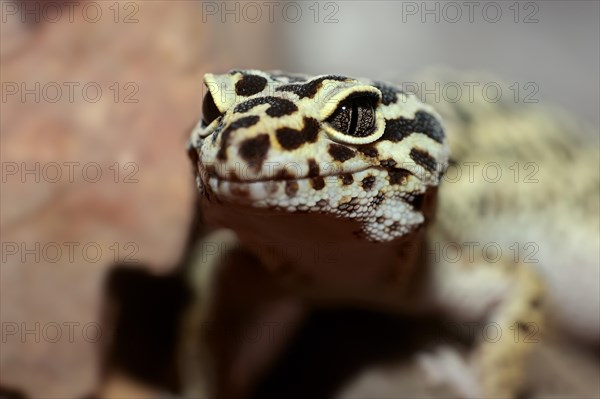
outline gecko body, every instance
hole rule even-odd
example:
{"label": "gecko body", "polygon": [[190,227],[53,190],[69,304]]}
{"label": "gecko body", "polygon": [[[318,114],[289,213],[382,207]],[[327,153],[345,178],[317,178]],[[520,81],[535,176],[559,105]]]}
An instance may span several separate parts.
{"label": "gecko body", "polygon": [[[493,343],[482,342],[478,351],[479,385],[463,389],[464,396],[514,397],[520,388],[526,355],[532,347],[506,333],[513,326],[528,335],[543,327],[544,309],[548,304],[544,281],[549,274],[551,284],[560,273],[546,272],[549,260],[540,268],[506,252],[511,243],[546,245],[554,241],[535,242],[546,227],[537,221],[551,213],[538,212],[543,205],[557,212],[573,212],[575,218],[598,217],[597,173],[580,185],[573,177],[572,169],[582,170],[598,157],[593,151],[579,153],[570,142],[562,152],[575,166],[557,174],[546,151],[535,152],[537,139],[558,147],[569,140],[553,130],[544,137],[541,129],[530,129],[532,120],[541,115],[508,109],[500,114],[459,104],[438,112],[415,96],[387,83],[336,75],[308,76],[250,70],[235,70],[225,75],[205,75],[206,94],[203,104],[203,117],[190,138],[190,153],[196,169],[204,217],[209,223],[233,231],[220,236],[253,254],[274,284],[287,293],[316,306],[327,304],[375,307],[405,313],[435,308],[459,319],[483,319],[499,325],[505,337]],[[539,170],[542,179],[561,179],[573,189],[562,199],[560,186],[545,180],[537,186],[501,182],[490,186],[488,176],[445,179],[454,165],[495,162],[504,173],[516,160],[548,168]],[[218,258],[204,265],[199,284],[201,319],[213,312],[210,299]],[[468,252],[475,241],[482,246],[493,243],[506,251],[492,258],[485,252],[450,259],[438,250],[450,243]],[[496,129],[483,138],[479,124],[492,121]],[[448,117],[450,134],[446,133],[440,113]],[[597,270],[592,258],[585,258],[593,274]],[[599,234],[590,229],[591,239]]]}

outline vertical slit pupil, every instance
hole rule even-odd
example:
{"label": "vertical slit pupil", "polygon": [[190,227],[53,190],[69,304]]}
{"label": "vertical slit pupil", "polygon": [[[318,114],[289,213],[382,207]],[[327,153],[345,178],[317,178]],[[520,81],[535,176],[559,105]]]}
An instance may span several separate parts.
{"label": "vertical slit pupil", "polygon": [[373,133],[375,126],[375,105],[376,99],[370,97],[362,96],[349,99],[343,101],[333,113],[326,121],[328,123],[339,132],[355,137],[366,137]]}
{"label": "vertical slit pupil", "polygon": [[353,106],[349,108],[351,113],[351,118],[350,125],[348,133],[352,135],[356,130],[357,123],[359,115],[359,109],[356,101],[353,101],[352,105]]}

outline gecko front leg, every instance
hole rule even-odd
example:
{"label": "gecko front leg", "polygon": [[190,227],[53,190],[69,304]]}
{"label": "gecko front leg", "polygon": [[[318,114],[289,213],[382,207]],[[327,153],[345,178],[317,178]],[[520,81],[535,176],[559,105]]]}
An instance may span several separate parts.
{"label": "gecko front leg", "polygon": [[191,266],[189,280],[195,295],[186,317],[181,352],[184,394],[185,398],[246,398],[264,373],[270,368],[298,325],[302,322],[306,309],[301,302],[283,292],[266,271],[259,267],[252,255],[242,250],[236,234],[230,230],[220,229],[207,236],[199,245],[196,263]]}
{"label": "gecko front leg", "polygon": [[477,358],[483,384],[483,390],[487,397],[494,398],[510,398],[515,397],[523,386],[526,362],[529,354],[538,340],[529,336],[542,329],[544,318],[544,313],[542,309],[544,289],[540,278],[532,268],[525,264],[508,265],[506,271],[512,281],[510,290],[494,310],[489,320],[499,325],[502,334],[497,342],[485,341],[478,349]]}
{"label": "gecko front leg", "polygon": [[529,264],[501,261],[493,264],[480,259],[469,263],[444,261],[435,263],[431,276],[431,298],[436,306],[452,318],[464,321],[469,320],[484,320],[485,324],[474,355],[474,362],[477,386],[460,386],[466,379],[449,383],[455,386],[462,396],[468,398],[515,398],[522,391],[525,374],[525,367],[529,354],[537,341],[533,336],[542,329],[544,317],[543,307],[545,294],[541,278]]}

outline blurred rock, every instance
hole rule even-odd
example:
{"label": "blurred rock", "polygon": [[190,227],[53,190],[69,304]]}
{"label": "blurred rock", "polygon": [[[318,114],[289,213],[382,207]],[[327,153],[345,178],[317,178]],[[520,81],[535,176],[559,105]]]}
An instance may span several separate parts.
{"label": "blurred rock", "polygon": [[0,353],[0,385],[37,397],[75,397],[91,394],[98,382],[102,344],[111,334],[99,321],[103,300],[103,281],[109,267],[119,261],[148,267],[154,274],[164,274],[173,268],[181,254],[191,216],[195,185],[184,147],[189,133],[199,116],[202,94],[202,75],[209,70],[223,71],[235,67],[236,55],[215,52],[214,27],[201,21],[201,2],[181,2],[175,7],[165,2],[82,2],[78,7],[44,8],[44,2],[2,2],[2,95],[1,129],[2,187],[1,193],[2,265],[0,269],[0,289],[2,328],[2,349]]}

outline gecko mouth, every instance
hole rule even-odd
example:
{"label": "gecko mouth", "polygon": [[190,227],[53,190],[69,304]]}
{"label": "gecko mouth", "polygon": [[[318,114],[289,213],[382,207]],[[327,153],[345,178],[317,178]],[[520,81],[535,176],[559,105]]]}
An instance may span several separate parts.
{"label": "gecko mouth", "polygon": [[209,168],[205,168],[206,174],[210,179],[216,179],[223,182],[245,183],[247,184],[265,182],[279,182],[294,181],[314,179],[323,179],[347,176],[353,176],[358,173],[377,168],[371,167],[366,167],[357,170],[340,172],[335,172],[322,174],[308,175],[301,175],[299,176],[293,175],[288,172],[279,172],[272,175],[274,176],[266,176],[255,178],[247,178],[241,177],[237,174],[233,173],[228,173],[227,176],[223,176],[215,172]]}
{"label": "gecko mouth", "polygon": [[326,173],[311,173],[310,170],[307,174],[295,175],[286,170],[281,170],[269,176],[249,177],[234,170],[227,170],[223,173],[218,171],[214,164],[205,164],[199,159],[196,166],[200,177],[203,181],[214,180],[220,182],[227,182],[243,184],[262,183],[277,183],[293,181],[328,179],[339,179],[347,185],[354,180],[356,176],[370,171],[380,173],[387,173],[390,177],[390,183],[396,184],[408,176],[412,176],[420,180],[418,174],[408,169],[389,166],[374,166],[370,165],[352,170],[347,170],[343,171],[337,170]]}
{"label": "gecko mouth", "polygon": [[220,199],[241,203],[263,206],[282,206],[287,208],[287,204],[312,206],[312,202],[324,201],[343,202],[345,197],[368,198],[381,192],[395,190],[405,192],[421,191],[422,183],[414,173],[405,169],[377,167],[372,166],[358,169],[354,171],[348,171],[310,176],[295,176],[278,174],[272,177],[266,177],[255,179],[242,179],[238,175],[223,177],[199,164],[199,184],[203,185],[203,190],[209,197],[213,195]]}

